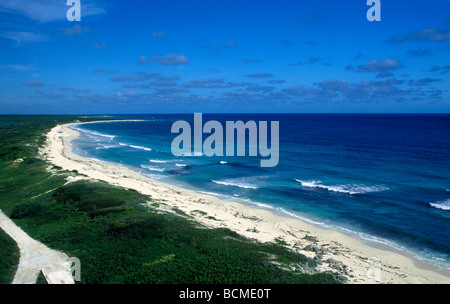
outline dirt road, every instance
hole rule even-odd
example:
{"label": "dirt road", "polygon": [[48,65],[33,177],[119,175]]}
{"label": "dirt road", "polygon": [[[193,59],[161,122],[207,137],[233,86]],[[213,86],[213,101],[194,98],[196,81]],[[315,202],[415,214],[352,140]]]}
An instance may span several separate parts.
{"label": "dirt road", "polygon": [[0,210],[0,228],[4,230],[8,235],[15,240],[20,250],[20,258],[19,265],[12,283],[15,284],[35,284],[40,270],[49,284],[74,284],[74,280],[70,270],[71,264],[68,260],[69,257],[65,253],[50,249],[41,243],[31,238]]}

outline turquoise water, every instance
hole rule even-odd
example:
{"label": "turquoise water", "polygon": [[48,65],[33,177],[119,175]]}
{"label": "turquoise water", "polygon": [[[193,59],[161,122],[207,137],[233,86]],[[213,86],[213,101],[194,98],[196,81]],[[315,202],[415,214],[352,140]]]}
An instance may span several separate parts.
{"label": "turquoise water", "polygon": [[411,253],[423,260],[443,268],[450,268],[450,115],[393,115],[337,114],[229,114],[216,115],[203,115],[203,121],[216,120],[224,124],[226,120],[280,121],[280,157],[278,166],[271,168],[260,168],[260,157],[212,157],[189,155],[177,158],[171,154],[171,144],[176,135],[170,132],[172,124],[179,119],[193,122],[193,115],[139,115],[117,116],[122,119],[141,119],[145,121],[103,123],[79,125],[74,128],[81,132],[81,137],[74,141],[74,152],[82,156],[127,166],[145,175],[161,181],[282,212],[334,229],[346,232],[364,239],[382,243]]}

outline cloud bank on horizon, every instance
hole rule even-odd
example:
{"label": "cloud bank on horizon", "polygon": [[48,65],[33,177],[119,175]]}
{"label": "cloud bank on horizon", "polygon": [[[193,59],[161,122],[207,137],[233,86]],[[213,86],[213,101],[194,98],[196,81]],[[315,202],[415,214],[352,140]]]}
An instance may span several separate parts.
{"label": "cloud bank on horizon", "polygon": [[131,1],[81,0],[81,22],[68,22],[66,0],[38,0],[32,1],[2,0],[0,4],[0,46],[2,53],[0,60],[0,114],[76,114],[234,112],[328,112],[332,113],[373,112],[423,112],[450,113],[450,1],[440,0],[381,1],[381,22],[368,22],[366,13],[369,8],[364,0],[324,1],[291,0],[277,1],[262,0],[231,1],[205,0],[181,1]]}

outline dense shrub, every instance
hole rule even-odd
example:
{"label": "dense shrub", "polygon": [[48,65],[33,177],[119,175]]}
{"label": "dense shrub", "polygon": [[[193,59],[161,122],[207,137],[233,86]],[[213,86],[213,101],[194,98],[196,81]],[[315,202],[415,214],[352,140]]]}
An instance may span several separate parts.
{"label": "dense shrub", "polygon": [[39,203],[31,202],[30,203],[26,202],[25,203],[21,203],[15,206],[11,214],[11,218],[16,219],[20,219],[30,217],[34,217],[38,215],[42,212],[42,207]]}
{"label": "dense shrub", "polygon": [[19,260],[19,250],[14,240],[10,238],[7,234],[0,229],[0,249],[1,247],[0,254],[0,284],[8,284],[12,282],[14,275],[15,270]]}
{"label": "dense shrub", "polygon": [[57,203],[74,202],[80,211],[84,211],[91,212],[92,215],[101,214],[100,210],[109,209],[114,212],[122,209],[118,208],[114,209],[113,208],[129,204],[135,205],[139,203],[145,203],[146,201],[143,196],[132,190],[119,189],[99,182],[88,183],[84,182],[82,183],[73,183],[60,187],[53,192],[53,197]]}

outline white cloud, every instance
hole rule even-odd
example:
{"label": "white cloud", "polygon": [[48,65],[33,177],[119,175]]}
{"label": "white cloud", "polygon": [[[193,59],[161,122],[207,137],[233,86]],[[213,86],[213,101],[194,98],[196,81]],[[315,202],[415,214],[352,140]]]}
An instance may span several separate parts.
{"label": "white cloud", "polygon": [[153,37],[161,37],[165,36],[165,32],[163,31],[159,31],[157,32],[153,31],[152,34]]}
{"label": "white cloud", "polygon": [[13,64],[10,65],[2,65],[1,64],[0,69],[5,70],[7,70],[19,72],[26,72],[31,71],[36,69],[31,65]]}
{"label": "white cloud", "polygon": [[36,87],[34,88],[43,87],[45,86],[45,83],[43,81],[39,80],[36,80],[34,81],[27,81],[23,82],[23,85],[31,87]]}
{"label": "white cloud", "polygon": [[4,33],[0,36],[16,41],[17,45],[19,45],[23,43],[24,42],[43,42],[48,40],[48,36],[43,34],[31,32],[11,32],[7,33]]}
{"label": "white cloud", "polygon": [[69,36],[73,36],[80,35],[84,33],[90,32],[92,30],[87,26],[83,27],[77,24],[72,27],[62,29],[65,35]]}
{"label": "white cloud", "polygon": [[167,55],[160,57],[161,56],[156,56],[152,58],[151,57],[151,62],[155,62],[160,64],[163,65],[182,65],[187,64],[190,62],[189,61],[184,55],[168,54]]}

